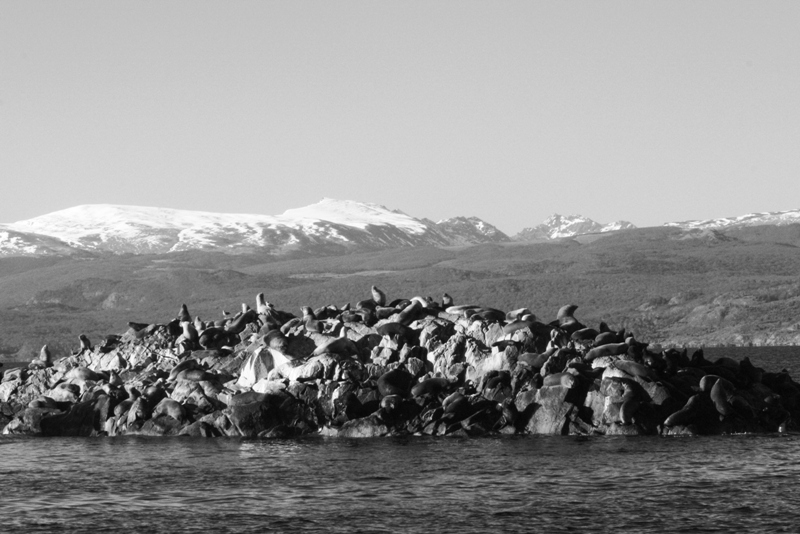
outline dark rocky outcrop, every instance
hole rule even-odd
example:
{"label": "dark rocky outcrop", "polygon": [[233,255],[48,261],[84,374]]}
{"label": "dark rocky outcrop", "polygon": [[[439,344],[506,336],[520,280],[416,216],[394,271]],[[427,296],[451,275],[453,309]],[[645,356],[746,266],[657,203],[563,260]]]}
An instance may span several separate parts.
{"label": "dark rocky outcrop", "polygon": [[[390,302],[360,301],[356,308],[319,307],[313,319],[302,320],[265,304],[214,324],[179,322],[133,326],[110,344],[87,348],[47,365],[5,370],[0,383],[0,426],[5,434],[56,436],[124,435],[263,438],[284,438],[315,434],[344,437],[374,437],[399,434],[473,436],[490,434],[669,435],[797,430],[800,419],[800,386],[785,372],[767,372],[746,360],[707,360],[700,351],[693,354],[637,341],[628,331],[612,332],[604,322],[596,329],[582,325],[574,316],[576,306],[564,306],[549,325],[488,308],[454,306],[444,309],[429,298],[415,297]],[[200,344],[204,331],[234,332],[237,341],[210,349]]]}

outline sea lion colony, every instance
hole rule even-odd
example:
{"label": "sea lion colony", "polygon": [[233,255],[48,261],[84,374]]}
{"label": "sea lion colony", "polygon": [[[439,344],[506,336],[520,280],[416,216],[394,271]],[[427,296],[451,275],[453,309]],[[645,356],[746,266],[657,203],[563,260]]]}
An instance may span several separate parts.
{"label": "sea lion colony", "polygon": [[278,310],[259,293],[255,310],[244,304],[240,312],[211,323],[192,317],[184,304],[177,318],[166,324],[129,323],[128,331],[94,346],[82,335],[78,351],[54,362],[46,346],[29,367],[6,370],[0,384],[0,423],[4,434],[79,435],[157,435],[287,437],[319,433],[330,436],[361,437],[405,434],[474,436],[492,433],[601,435],[698,434],[795,430],[800,412],[800,388],[785,371],[774,373],[756,367],[746,358],[739,362],[726,358],[708,362],[699,350],[693,354],[640,342],[630,333],[615,331],[602,322],[595,330],[575,318],[576,305],[563,306],[553,322],[542,322],[525,307],[508,312],[476,306],[459,306],[445,293],[441,304],[423,297],[390,301],[373,285],[370,297],[352,306],[303,307],[301,316]]}

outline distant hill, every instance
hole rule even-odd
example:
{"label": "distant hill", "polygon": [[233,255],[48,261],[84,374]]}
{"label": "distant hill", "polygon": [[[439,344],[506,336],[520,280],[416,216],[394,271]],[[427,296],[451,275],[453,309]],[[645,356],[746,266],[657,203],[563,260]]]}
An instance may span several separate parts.
{"label": "distant hill", "polygon": [[92,339],[126,330],[128,322],[165,322],[176,316],[182,303],[188,304],[191,313],[206,319],[220,318],[223,310],[237,310],[243,301],[253,305],[255,294],[262,291],[276,307],[299,315],[301,305],[344,304],[369,297],[371,284],[382,288],[391,299],[421,295],[438,299],[447,291],[460,304],[476,303],[508,310],[526,306],[543,320],[553,320],[559,307],[567,303],[578,304],[577,317],[591,327],[603,320],[615,328],[626,328],[642,340],[681,344],[800,344],[800,223],[782,226],[751,226],[718,230],[657,227],[578,236],[537,243],[506,241],[474,245],[405,247],[346,253],[291,251],[279,256],[263,252],[231,254],[212,250],[185,250],[166,254],[62,255],[0,258],[0,359],[11,360],[31,358],[46,341],[60,355],[77,346],[77,335],[84,332]]}

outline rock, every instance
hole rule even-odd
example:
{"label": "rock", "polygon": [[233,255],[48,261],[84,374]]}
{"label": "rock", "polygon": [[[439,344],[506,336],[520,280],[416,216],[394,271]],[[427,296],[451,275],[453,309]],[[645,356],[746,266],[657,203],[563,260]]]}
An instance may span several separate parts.
{"label": "rock", "polygon": [[219,436],[219,431],[215,429],[215,427],[204,421],[197,421],[181,428],[177,435],[181,436],[198,437],[209,438]]}
{"label": "rock", "polygon": [[0,383],[0,402],[7,402],[13,397],[17,390],[19,385],[21,382],[18,380],[11,380],[6,382]]}
{"label": "rock", "polygon": [[568,434],[569,415],[576,408],[573,404],[566,401],[570,388],[559,386],[538,389],[535,400],[536,408],[530,420],[525,428],[526,432],[534,434],[549,434],[564,435]]}
{"label": "rock", "polygon": [[286,389],[286,385],[285,381],[281,380],[271,380],[264,378],[259,381],[252,386],[252,391],[263,394],[273,393],[272,394],[278,393]]}
{"label": "rock", "polygon": [[49,415],[41,419],[40,425],[42,436],[81,436],[86,437],[96,435],[104,431],[106,421],[111,410],[110,398],[104,395],[94,400],[81,402],[72,406],[70,410],[65,413]]}
{"label": "rock", "polygon": [[465,358],[468,365],[466,372],[466,378],[476,383],[479,381],[480,377],[492,371],[513,371],[517,363],[518,350],[512,346],[508,346],[502,351],[488,353],[479,350],[477,346],[473,344],[469,344],[465,353]]}
{"label": "rock", "polygon": [[224,411],[236,431],[237,435],[248,438],[253,438],[263,431],[273,428],[281,423],[278,411],[265,402],[252,402],[247,404],[230,406]]}
{"label": "rock", "polygon": [[47,395],[48,396],[58,403],[73,403],[77,402],[80,395],[80,387],[75,384],[63,382],[48,392]]}
{"label": "rock", "polygon": [[337,436],[349,438],[367,438],[384,436],[389,434],[389,429],[384,423],[378,414],[372,414],[372,415],[346,422],[338,430]]}
{"label": "rock", "polygon": [[587,393],[583,405],[586,409],[587,413],[591,420],[593,427],[600,427],[604,422],[604,415],[606,411],[606,396],[600,391],[596,389],[591,389]]}
{"label": "rock", "polygon": [[568,361],[576,354],[566,349],[559,349],[554,354],[549,357],[542,367],[540,373],[544,377],[553,374],[564,372]]}
{"label": "rock", "polygon": [[3,434],[24,434],[28,435],[41,434],[41,429],[40,424],[42,419],[48,415],[61,413],[60,410],[49,408],[27,408],[4,427]]}
{"label": "rock", "polygon": [[127,434],[149,436],[175,436],[179,435],[184,425],[172,417],[163,414],[154,417],[144,422],[140,428],[128,431]]}

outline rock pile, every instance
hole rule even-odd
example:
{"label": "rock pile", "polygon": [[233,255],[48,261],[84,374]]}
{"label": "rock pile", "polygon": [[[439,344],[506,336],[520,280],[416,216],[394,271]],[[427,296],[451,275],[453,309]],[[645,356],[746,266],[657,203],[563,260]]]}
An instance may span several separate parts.
{"label": "rock pile", "polygon": [[329,436],[366,437],[403,434],[476,436],[488,434],[661,435],[783,431],[796,429],[800,407],[800,388],[785,371],[774,373],[755,367],[748,359],[707,361],[700,350],[693,354],[640,342],[630,333],[613,330],[602,322],[597,329],[584,326],[575,316],[576,306],[563,306],[553,322],[542,322],[526,308],[507,312],[476,306],[455,306],[446,294],[442,305],[422,296],[388,302],[384,293],[373,286],[371,298],[343,307],[303,308],[302,317],[278,310],[259,295],[254,310],[245,305],[239,314],[210,324],[191,317],[185,305],[176,319],[166,324],[129,323],[128,331],[93,347],[83,335],[79,351],[54,361],[47,348],[28,367],[6,370],[0,383],[0,424],[4,434],[71,435],[164,435],[262,437],[290,437],[316,433]]}

